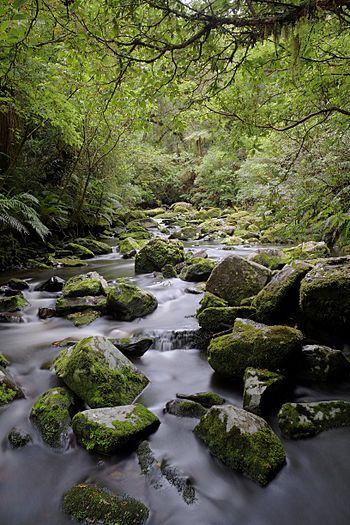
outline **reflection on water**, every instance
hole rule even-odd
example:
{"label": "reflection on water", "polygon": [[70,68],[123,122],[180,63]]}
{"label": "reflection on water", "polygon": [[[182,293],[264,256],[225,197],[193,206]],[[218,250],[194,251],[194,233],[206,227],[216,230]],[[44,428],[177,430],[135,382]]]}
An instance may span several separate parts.
{"label": "reflection on water", "polygon": [[[242,476],[230,471],[214,458],[192,432],[195,420],[181,419],[163,412],[163,406],[179,392],[190,393],[213,389],[233,403],[242,406],[241,385],[224,382],[213,373],[201,351],[191,347],[189,341],[198,326],[194,314],[201,296],[186,293],[187,284],[178,279],[164,279],[157,274],[134,276],[133,260],[122,260],[117,252],[90,260],[88,268],[63,269],[17,272],[16,276],[30,279],[31,289],[24,294],[30,303],[24,314],[25,324],[1,324],[0,350],[11,358],[9,370],[25,391],[26,397],[0,409],[0,525],[67,525],[73,523],[61,511],[60,503],[63,492],[72,485],[83,480],[99,481],[106,486],[140,498],[152,509],[148,525],[297,525],[344,525],[350,522],[350,508],[347,503],[350,478],[349,443],[350,429],[342,429],[326,432],[313,439],[296,442],[282,439],[288,458],[287,465],[270,485],[263,489]],[[187,505],[173,486],[167,483],[158,489],[150,484],[140,470],[136,455],[104,457],[91,454],[79,447],[72,436],[70,448],[64,452],[52,450],[44,444],[28,418],[34,399],[42,392],[59,383],[49,365],[61,350],[51,343],[66,338],[80,338],[91,335],[114,337],[142,334],[155,336],[155,347],[135,362],[152,381],[139,400],[160,416],[162,423],[157,432],[150,437],[150,445],[156,457],[181,471],[190,478],[196,490],[197,500],[193,505]],[[87,327],[76,328],[69,321],[59,318],[39,320],[37,316],[38,307],[54,306],[56,294],[34,291],[38,284],[55,274],[65,277],[95,269],[110,281],[125,275],[156,296],[160,304],[157,310],[145,318],[130,323],[101,318]],[[299,386],[295,392],[295,399],[311,400],[339,398],[350,399],[349,385],[345,383],[326,388],[312,389]],[[12,451],[5,436],[14,425],[32,433],[33,444],[22,449]],[[230,254],[219,246],[208,246],[198,243],[198,247],[207,249],[209,256],[218,259]],[[242,255],[252,252],[251,248],[242,247],[233,252]],[[2,275],[2,281],[6,282],[13,274]],[[271,423],[278,432],[274,418]]]}

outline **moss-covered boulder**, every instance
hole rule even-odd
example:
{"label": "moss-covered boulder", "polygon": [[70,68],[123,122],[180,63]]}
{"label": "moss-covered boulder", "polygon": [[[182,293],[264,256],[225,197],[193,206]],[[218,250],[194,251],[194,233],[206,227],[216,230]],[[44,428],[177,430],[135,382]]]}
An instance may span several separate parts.
{"label": "moss-covered boulder", "polygon": [[95,271],[82,274],[72,277],[64,284],[63,288],[62,293],[64,297],[74,297],[97,296],[106,295],[108,289],[108,285],[105,279]]}
{"label": "moss-covered boulder", "polygon": [[126,237],[118,242],[118,246],[120,254],[125,254],[129,253],[133,251],[137,252],[141,247],[140,243],[133,238],[131,237]]}
{"label": "moss-covered boulder", "polygon": [[182,280],[186,281],[197,282],[207,281],[210,275],[216,264],[216,262],[212,260],[202,258],[204,259],[194,259],[187,265],[183,268],[179,276]]}
{"label": "moss-covered boulder", "polygon": [[95,296],[73,297],[68,297],[60,296],[56,301],[56,312],[58,316],[66,316],[78,312],[90,311],[92,310],[100,312],[102,314],[106,312],[106,308],[107,300],[105,296]]}
{"label": "moss-covered boulder", "polygon": [[199,403],[192,400],[187,400],[175,399],[166,403],[165,412],[180,417],[200,418],[206,413],[206,409]]}
{"label": "moss-covered boulder", "polygon": [[16,278],[13,278],[9,280],[8,285],[11,289],[16,290],[24,290],[29,288],[29,284],[24,280]]}
{"label": "moss-covered boulder", "polygon": [[175,267],[170,264],[166,264],[162,269],[162,274],[164,278],[168,279],[177,277],[177,272]]}
{"label": "moss-covered boulder", "polygon": [[54,365],[57,376],[65,382],[67,386],[87,403],[90,407],[106,407],[129,404],[139,395],[149,382],[146,376],[135,367],[110,341],[102,336],[84,338],[73,346],[63,350],[55,360]]}
{"label": "moss-covered boulder", "polygon": [[100,255],[107,254],[112,252],[112,247],[108,244],[104,242],[94,239],[90,237],[86,237],[84,238],[80,238],[75,241],[78,244],[86,248],[87,248],[96,255]]}
{"label": "moss-covered boulder", "polygon": [[184,259],[184,251],[183,244],[177,240],[166,240],[158,238],[153,239],[137,253],[135,260],[135,273],[149,273],[155,271],[161,271],[164,266],[168,264],[175,265],[183,261]]}
{"label": "moss-covered boulder", "polygon": [[213,454],[229,467],[242,473],[262,485],[266,485],[276,474],[285,462],[285,454],[280,441],[266,422],[260,417],[232,405],[226,405],[221,407],[215,406],[208,410],[207,414],[203,416],[194,431],[204,442]]}
{"label": "moss-covered boulder", "polygon": [[273,326],[269,326],[244,319],[236,319],[232,333],[214,338],[212,339],[208,349],[208,362],[213,369],[220,374],[232,378],[242,378],[245,370],[248,367],[268,369],[274,371],[285,366],[290,362],[292,357],[295,358],[301,349],[303,337],[302,333],[298,330],[290,327],[277,325]]}
{"label": "moss-covered boulder", "polygon": [[285,385],[285,379],[283,375],[264,369],[250,368],[246,369],[244,376],[243,408],[250,412],[260,415],[266,411],[271,405],[275,405],[281,398],[283,389]]}
{"label": "moss-covered boulder", "polygon": [[273,276],[271,280],[256,296],[254,300],[254,305],[256,308],[256,314],[257,320],[266,323],[281,323],[286,322],[296,317],[299,305],[299,294],[300,284],[302,280],[311,268],[309,265],[303,262],[297,262],[287,265],[275,275]]}
{"label": "moss-covered boulder", "polygon": [[209,391],[207,392],[200,392],[192,394],[188,394],[178,393],[176,395],[177,398],[190,400],[200,404],[205,408],[209,408],[215,405],[220,405],[224,404],[225,400],[222,396],[214,392]]}
{"label": "moss-covered boulder", "polygon": [[323,431],[339,427],[345,427],[350,426],[350,402],[341,400],[334,400],[330,401],[313,402],[297,403],[288,403],[284,404],[279,412],[278,417],[279,425],[283,433],[288,437],[295,439],[312,437]]}
{"label": "moss-covered boulder", "polygon": [[350,264],[333,265],[317,264],[305,277],[301,283],[300,292],[300,304],[303,328],[307,335],[322,341],[331,336],[339,338],[347,334],[350,328]]}
{"label": "moss-covered boulder", "polygon": [[63,500],[63,510],[69,515],[77,520],[87,523],[97,523],[103,525],[143,525],[147,520],[149,513],[148,508],[142,503],[128,496],[118,496],[105,489],[95,486],[82,483],[71,488],[65,492]]}
{"label": "moss-covered boulder", "polygon": [[158,427],[160,423],[158,417],[141,404],[131,405],[87,410],[79,413],[74,416],[72,424],[76,436],[79,443],[85,448],[103,454],[110,454],[114,453],[123,447],[136,444]]}
{"label": "moss-covered boulder", "polygon": [[71,242],[66,245],[66,253],[71,254],[81,259],[84,259],[93,258],[95,255],[93,251],[86,247],[76,243]]}
{"label": "moss-covered boulder", "polygon": [[272,270],[279,270],[283,268],[283,266],[289,262],[289,258],[282,250],[272,249],[259,249],[258,252],[251,255],[247,259],[251,261],[266,267]]}
{"label": "moss-covered boulder", "polygon": [[197,316],[199,325],[205,330],[212,333],[216,333],[230,329],[231,329],[236,318],[255,318],[256,311],[254,307],[248,306],[239,306],[235,307],[223,307],[207,308],[198,315]]}
{"label": "moss-covered boulder", "polygon": [[131,321],[136,318],[145,316],[153,312],[158,307],[158,301],[152,294],[143,290],[137,286],[122,281],[110,289],[107,296],[107,311],[112,315],[114,319],[126,321]]}
{"label": "moss-covered boulder", "polygon": [[286,248],[282,251],[292,260],[297,259],[317,259],[321,257],[326,257],[330,255],[330,251],[328,247],[324,241],[319,242],[313,241],[309,241],[300,244],[294,247]]}
{"label": "moss-covered boulder", "polygon": [[16,399],[23,398],[24,394],[21,388],[17,385],[15,381],[11,376],[4,368],[0,366],[0,406],[5,405]]}
{"label": "moss-covered boulder", "polygon": [[248,261],[242,257],[235,255],[230,255],[218,264],[211,273],[206,285],[206,290],[222,298],[228,302],[229,306],[236,306],[240,305],[242,299],[257,294],[267,283],[270,278],[271,274],[270,270],[263,266]]}
{"label": "moss-covered boulder", "polygon": [[24,297],[20,294],[16,295],[7,297],[1,297],[0,300],[0,312],[3,313],[10,313],[14,312],[19,311],[25,306],[28,304],[28,303]]}
{"label": "moss-covered boulder", "polygon": [[196,226],[192,225],[190,226],[186,226],[178,230],[176,230],[171,234],[169,238],[172,239],[178,239],[183,241],[190,240],[190,239],[195,240],[199,238],[201,233],[199,228]]}
{"label": "moss-covered boulder", "polygon": [[17,449],[17,448],[21,448],[32,442],[32,438],[30,434],[20,428],[14,427],[10,430],[10,431],[7,436],[9,443],[11,447]]}
{"label": "moss-covered boulder", "polygon": [[199,303],[200,307],[197,309],[196,316],[198,319],[199,314],[208,308],[217,308],[226,307],[228,306],[228,302],[221,298],[209,292],[205,292],[202,298]]}
{"label": "moss-covered boulder", "polygon": [[335,381],[349,378],[350,366],[349,362],[341,350],[339,350],[320,345],[307,345],[302,347],[302,352],[300,358],[300,366],[298,374],[298,379],[302,381],[313,382],[320,382]]}
{"label": "moss-covered boulder", "polygon": [[63,387],[57,387],[51,389],[39,396],[32,408],[31,413],[31,417],[38,428],[45,443],[54,448],[66,447],[68,443],[68,434],[71,423],[70,410],[74,402],[73,394]]}

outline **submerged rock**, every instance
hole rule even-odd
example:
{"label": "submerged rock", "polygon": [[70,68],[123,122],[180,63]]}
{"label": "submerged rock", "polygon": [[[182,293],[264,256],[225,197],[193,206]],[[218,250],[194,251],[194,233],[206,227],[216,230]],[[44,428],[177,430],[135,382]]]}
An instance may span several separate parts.
{"label": "submerged rock", "polygon": [[54,363],[57,376],[65,382],[69,388],[85,401],[90,407],[101,407],[123,405],[133,402],[146,386],[150,380],[141,372],[106,338],[98,336],[85,338],[74,345],[61,351]]}
{"label": "submerged rock", "polygon": [[73,395],[65,388],[61,387],[57,387],[51,389],[39,396],[32,407],[31,416],[39,430],[45,443],[54,448],[66,447],[68,442],[68,433],[71,423],[70,410],[74,402]]}
{"label": "submerged rock", "polygon": [[208,362],[215,371],[225,376],[238,379],[243,377],[244,372],[247,367],[261,368],[271,370],[275,370],[288,364],[290,358],[298,352],[301,348],[303,337],[302,333],[298,330],[290,327],[277,325],[273,326],[269,326],[249,320],[241,319],[236,319],[232,333],[214,338],[212,339],[208,349]]}
{"label": "submerged rock", "polygon": [[302,347],[301,359],[300,364],[300,368],[297,379],[312,382],[321,382],[345,379],[349,376],[350,368],[350,364],[341,350],[332,349],[326,346],[316,345],[307,345]]}
{"label": "submerged rock", "polygon": [[76,297],[95,296],[99,296],[106,295],[108,289],[108,285],[105,279],[100,275],[96,272],[88,272],[88,273],[75,276],[71,277],[65,284],[63,288],[62,293],[64,297]]}
{"label": "submerged rock", "polygon": [[183,417],[200,418],[206,413],[206,409],[202,405],[195,401],[187,400],[174,399],[166,403],[165,412],[179,417]]}
{"label": "submerged rock", "polygon": [[65,282],[64,279],[61,278],[57,276],[52,276],[46,281],[37,288],[40,291],[54,292],[58,292],[62,290]]}
{"label": "submerged rock", "polygon": [[148,508],[142,503],[128,496],[118,496],[105,489],[92,485],[84,484],[80,484],[71,488],[65,492],[63,500],[63,510],[68,514],[79,521],[83,520],[86,523],[98,523],[104,525],[143,525],[147,520],[149,513]]}
{"label": "submerged rock", "polygon": [[16,383],[9,373],[2,367],[0,365],[0,406],[5,405],[16,399],[23,398],[24,394],[22,390]]}
{"label": "submerged rock", "polygon": [[150,273],[154,271],[161,271],[164,266],[168,264],[175,265],[183,261],[184,259],[184,251],[183,244],[177,240],[166,240],[158,238],[149,241],[149,243],[145,246],[136,254],[135,263],[135,273]]}
{"label": "submerged rock", "polygon": [[225,400],[218,393],[207,391],[209,392],[201,392],[190,394],[176,393],[176,397],[180,399],[186,399],[197,402],[207,409],[215,405],[220,405],[224,404]]}
{"label": "submerged rock", "polygon": [[312,437],[325,430],[328,430],[333,428],[350,426],[350,401],[333,400],[331,401],[297,403],[287,403],[283,405],[278,415],[279,425],[283,433],[287,436],[295,439]]}
{"label": "submerged rock", "polygon": [[260,415],[268,408],[272,405],[276,404],[281,397],[285,381],[284,376],[264,369],[247,368],[244,375],[243,408],[250,412]]}
{"label": "submerged rock", "polygon": [[156,415],[140,404],[87,410],[79,413],[74,416],[72,423],[75,434],[79,443],[88,450],[92,450],[104,454],[111,454],[123,447],[136,443],[158,428],[160,422]]}
{"label": "submerged rock", "polygon": [[218,264],[212,272],[206,286],[206,290],[227,301],[229,306],[237,306],[241,304],[242,299],[249,297],[258,293],[267,283],[271,275],[270,270],[265,267],[255,263],[248,261],[242,257],[235,255],[230,255]]}
{"label": "submerged rock", "polygon": [[207,414],[203,416],[194,431],[203,441],[214,455],[229,467],[242,473],[262,485],[266,485],[276,474],[285,462],[285,454],[280,441],[266,422],[260,417],[232,405],[226,405],[221,407],[215,406],[209,409]]}
{"label": "submerged rock", "polygon": [[107,297],[107,309],[114,319],[126,321],[131,321],[136,318],[145,316],[153,312],[158,307],[158,301],[152,294],[143,290],[137,286],[125,282],[121,282],[109,290]]}

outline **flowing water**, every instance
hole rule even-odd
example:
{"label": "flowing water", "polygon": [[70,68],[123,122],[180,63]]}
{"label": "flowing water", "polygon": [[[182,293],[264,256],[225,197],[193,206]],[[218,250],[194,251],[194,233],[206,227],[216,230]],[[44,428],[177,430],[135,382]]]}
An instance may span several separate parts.
{"label": "flowing water", "polygon": [[[174,398],[177,392],[186,393],[213,390],[224,396],[227,401],[242,407],[242,386],[219,379],[211,370],[202,351],[191,347],[191,333],[198,328],[194,314],[201,296],[186,291],[192,285],[177,279],[168,280],[151,274],[134,276],[133,261],[122,259],[116,252],[90,260],[88,268],[64,269],[19,272],[1,276],[4,283],[11,276],[28,278],[31,290],[23,292],[31,305],[24,310],[24,324],[1,324],[0,350],[11,359],[9,371],[25,391],[26,398],[0,408],[0,525],[67,525],[73,523],[61,510],[62,495],[66,489],[81,481],[99,482],[114,491],[127,493],[144,501],[152,509],[147,525],[291,525],[347,525],[350,521],[349,489],[350,477],[350,429],[331,430],[309,440],[293,441],[282,438],[287,455],[287,464],[265,489],[239,474],[231,471],[214,458],[192,432],[196,420],[163,413],[165,403]],[[157,484],[141,472],[136,453],[106,457],[89,453],[78,446],[72,434],[69,448],[63,451],[53,450],[44,444],[29,418],[31,407],[37,395],[58,384],[50,364],[60,351],[52,342],[68,338],[80,338],[91,335],[116,337],[145,334],[155,337],[155,343],[143,357],[133,361],[152,381],[139,399],[162,419],[160,427],[148,440],[159,465],[172,467],[190,482],[196,491],[193,503],[185,502],[179,490],[164,477]],[[104,317],[84,328],[76,328],[67,320],[60,318],[38,320],[37,308],[54,305],[56,294],[34,291],[38,285],[54,274],[64,277],[95,270],[109,280],[125,276],[157,297],[160,306],[152,315],[130,322],[120,322]],[[350,399],[348,382],[337,386],[315,388],[297,387],[294,395],[297,400]],[[7,434],[14,425],[29,431],[33,437],[33,443],[21,449],[14,450],[8,446]],[[218,259],[230,254],[218,247],[201,246],[208,249],[209,256]],[[272,416],[270,423],[279,435],[276,417]],[[249,248],[233,251],[242,255],[249,253]]]}

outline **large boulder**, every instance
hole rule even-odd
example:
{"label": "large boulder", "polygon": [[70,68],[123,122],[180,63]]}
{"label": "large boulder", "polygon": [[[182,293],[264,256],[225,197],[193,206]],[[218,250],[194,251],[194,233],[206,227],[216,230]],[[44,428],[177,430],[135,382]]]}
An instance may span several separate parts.
{"label": "large boulder", "polygon": [[89,237],[85,237],[87,238],[82,238],[76,239],[76,243],[92,251],[95,255],[99,255],[111,253],[112,251],[112,247],[106,243]]}
{"label": "large boulder", "polygon": [[128,445],[137,443],[157,428],[160,423],[158,417],[141,404],[131,405],[87,410],[79,413],[74,416],[72,423],[75,434],[79,443],[88,450],[92,450],[104,454],[111,454]]}
{"label": "large boulder", "polygon": [[145,316],[153,312],[158,307],[158,301],[152,294],[143,290],[137,286],[124,282],[119,282],[118,284],[110,289],[107,296],[107,309],[114,319],[126,321],[131,321],[136,318]]}
{"label": "large boulder", "polygon": [[295,439],[311,437],[325,430],[340,427],[345,427],[350,426],[350,401],[336,400],[330,401],[313,402],[297,403],[287,403],[283,405],[278,415],[279,425],[283,433],[287,436]]}
{"label": "large boulder", "polygon": [[321,341],[326,340],[333,336],[338,340],[348,333],[350,326],[350,264],[344,264],[337,265],[318,264],[305,277],[301,283],[300,292],[300,304],[303,328],[307,335]]}
{"label": "large boulder", "polygon": [[108,285],[105,279],[100,275],[96,272],[88,272],[88,273],[70,277],[63,287],[62,293],[64,297],[74,297],[97,296],[106,295],[108,289]]}
{"label": "large boulder", "polygon": [[139,395],[149,382],[146,376],[135,367],[110,341],[102,336],[84,338],[75,345],[61,351],[54,363],[57,376],[65,382],[67,386],[87,403],[90,407],[101,407],[123,405],[131,403]]}
{"label": "large boulder", "polygon": [[291,359],[301,348],[303,337],[302,333],[298,330],[290,327],[277,325],[273,326],[269,326],[244,319],[235,319],[233,333],[213,338],[208,348],[208,362],[213,369],[222,375],[232,378],[242,378],[245,370],[248,367],[268,369],[274,371],[287,365]]}
{"label": "large boulder", "polygon": [[100,312],[101,314],[106,312],[106,296],[95,296],[73,297],[66,297],[62,296],[57,299],[56,304],[56,312],[58,316],[67,316],[74,313],[78,312],[91,311],[91,310]]}
{"label": "large boulder", "polygon": [[266,422],[260,417],[232,405],[215,406],[208,410],[207,414],[203,416],[194,431],[204,442],[213,454],[229,467],[242,473],[262,485],[266,485],[275,475],[285,462],[285,454],[280,441]]}
{"label": "large boulder", "polygon": [[32,407],[31,416],[38,428],[44,441],[50,446],[55,448],[66,447],[68,442],[68,433],[71,423],[70,410],[74,402],[73,395],[65,388],[61,387],[57,387],[51,389],[39,396]]}
{"label": "large boulder", "polygon": [[285,379],[282,375],[265,369],[247,368],[244,375],[244,382],[243,405],[244,409],[255,414],[260,415],[272,405],[276,403],[281,396],[285,381]]}
{"label": "large boulder", "polygon": [[228,302],[229,306],[237,306],[241,304],[242,299],[255,295],[266,285],[271,275],[270,270],[261,265],[248,261],[242,257],[235,255],[229,255],[214,268],[206,284],[206,290]]}
{"label": "large boulder", "polygon": [[350,364],[349,362],[341,350],[339,350],[320,345],[307,345],[302,347],[302,349],[298,379],[303,381],[312,382],[320,382],[333,381],[345,379],[349,376],[350,368]]}
{"label": "large boulder", "polygon": [[10,375],[4,368],[0,366],[0,406],[5,405],[12,401],[16,399],[23,398],[24,396],[23,392]]}
{"label": "large boulder", "polygon": [[158,238],[153,239],[136,254],[135,263],[135,273],[150,273],[154,271],[161,271],[164,266],[168,264],[176,265],[184,260],[184,251],[183,244],[177,240],[166,240]]}
{"label": "large boulder", "polygon": [[82,483],[71,488],[65,492],[63,500],[63,510],[69,515],[77,520],[87,523],[98,523],[102,525],[143,525],[147,520],[149,513],[148,508],[142,503],[128,496],[121,496],[113,494],[106,489],[83,483]]}
{"label": "large boulder", "polygon": [[254,300],[254,304],[257,311],[256,315],[258,320],[264,323],[281,323],[295,317],[297,313],[299,304],[299,290],[301,281],[312,267],[304,262],[296,262],[292,264],[284,266],[284,268],[272,277],[271,281],[259,292]]}

